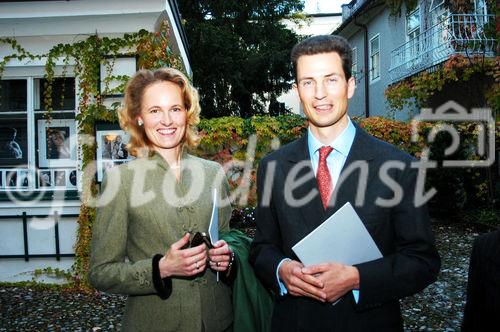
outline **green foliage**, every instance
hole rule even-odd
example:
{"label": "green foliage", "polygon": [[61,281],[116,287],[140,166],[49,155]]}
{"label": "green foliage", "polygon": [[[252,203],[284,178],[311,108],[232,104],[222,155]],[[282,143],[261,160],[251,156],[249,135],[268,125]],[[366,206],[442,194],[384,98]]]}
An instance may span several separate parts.
{"label": "green foliage", "polygon": [[[307,127],[307,119],[294,115],[276,117],[260,116],[244,119],[233,117],[226,117],[202,120],[199,126],[202,138],[200,145],[194,153],[201,157],[219,162],[224,165],[232,191],[241,187],[243,181],[251,181],[248,186],[249,192],[243,201],[240,196],[234,203],[239,208],[256,205],[255,175],[260,159],[268,153],[282,145],[298,138],[304,133]],[[430,202],[431,208],[448,213],[460,211],[467,207],[487,206],[495,200],[488,169],[481,170],[473,169],[456,169],[452,172],[447,169],[439,168],[428,172],[427,183],[438,190],[438,194]],[[354,119],[363,128],[372,135],[395,146],[419,159],[427,146],[427,136],[432,128],[440,123],[419,123],[416,128],[418,135],[416,142],[412,141],[412,124],[379,117]],[[474,154],[475,145],[478,140],[478,130],[474,123],[463,123],[456,125],[462,141],[457,153],[446,158],[467,160],[480,159]],[[443,132],[438,135],[430,147],[430,159],[440,162],[444,159],[444,149],[450,145],[450,136]],[[244,180],[244,167],[248,167],[247,178]],[[500,135],[496,135],[496,145],[500,144]],[[252,136],[256,144],[251,146]]]}
{"label": "green foliage", "polygon": [[69,281],[72,280],[72,274],[70,271],[66,271],[58,268],[46,267],[48,268],[40,269],[35,269],[34,272],[34,277],[37,278],[43,275],[45,275],[51,277],[65,279]]}
{"label": "green foliage", "polygon": [[401,14],[401,10],[404,4],[406,9],[406,13],[409,13],[414,10],[417,6],[419,1],[417,0],[384,0],[386,4],[390,11],[390,16],[400,16]]}
{"label": "green foliage", "polygon": [[293,77],[289,56],[290,49],[299,41],[297,35],[286,28],[282,22],[284,18],[300,19],[295,13],[304,7],[301,0],[241,1],[180,0],[179,4],[182,15],[189,44],[196,47],[190,47],[194,83],[198,88],[201,96],[202,116],[207,118],[236,115],[246,118],[266,112],[266,102],[276,102],[277,96],[290,88]]}

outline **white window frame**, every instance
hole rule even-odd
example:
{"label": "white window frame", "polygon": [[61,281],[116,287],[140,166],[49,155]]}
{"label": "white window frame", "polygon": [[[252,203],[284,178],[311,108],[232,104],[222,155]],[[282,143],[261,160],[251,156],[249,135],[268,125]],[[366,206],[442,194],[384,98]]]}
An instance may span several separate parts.
{"label": "white window frame", "polygon": [[444,4],[444,0],[432,0],[431,3],[430,7],[429,8],[429,12],[430,12],[436,9],[437,8],[438,8]]}
{"label": "white window frame", "polygon": [[[381,45],[380,38],[380,33],[378,33],[372,37],[369,42],[369,77],[370,83],[374,83],[380,80],[382,75],[381,70],[381,66],[380,45]],[[378,53],[378,76],[374,78],[374,70],[373,59],[375,55],[377,55]],[[372,41],[376,39],[378,39],[378,52],[373,54],[372,49]]]}
{"label": "white window frame", "polygon": [[[474,0],[474,13],[480,15],[487,15],[487,5],[486,0]],[[480,9],[482,9],[483,12],[481,13],[477,11]],[[481,6],[479,6],[479,2],[481,2]]]}
{"label": "white window frame", "polygon": [[357,79],[358,69],[358,61],[357,57],[358,57],[357,47],[353,47],[352,50],[352,60],[351,73],[354,78]]}
{"label": "white window frame", "polygon": [[[38,147],[35,146],[36,138],[40,139],[37,133],[37,124],[36,115],[46,112],[35,110],[35,99],[40,97],[35,90],[35,80],[44,78],[40,73],[41,68],[35,67],[7,67],[6,70],[7,75],[1,77],[0,80],[26,80],[27,88],[27,102],[26,109],[27,133],[27,163],[21,167],[0,167],[2,179],[0,188],[0,192],[14,191],[36,191],[53,190],[56,188],[60,190],[75,190],[77,187],[68,182],[66,186],[62,187],[39,187],[39,180],[37,176],[40,170],[57,171],[62,171],[53,167],[41,169],[41,161],[36,162],[37,152]],[[23,174],[26,169],[29,173],[29,187],[19,186],[19,178],[17,187],[7,186],[6,181],[6,174],[10,171],[14,171],[18,174]],[[77,81],[75,77],[75,110],[54,110],[52,114],[73,113],[76,117],[78,105]],[[77,157],[75,153],[71,167],[65,169],[68,175],[73,170],[77,170]],[[74,77],[72,74],[65,77]],[[80,186],[79,178],[77,181]],[[16,114],[16,111],[11,114]],[[76,120],[69,120],[74,122]]]}
{"label": "white window frame", "polygon": [[[415,43],[411,45],[411,50],[407,55],[408,59],[414,53],[418,53],[417,56],[412,58],[412,62],[407,64],[411,66],[421,62],[421,58],[418,54],[421,52],[420,37],[417,37],[421,34],[422,28],[421,30],[422,24],[422,17],[419,5],[417,7],[406,15],[405,20],[405,29],[406,35],[405,33],[406,42],[410,42],[413,39]],[[418,11],[418,26],[410,30],[409,27],[409,18],[415,14]]]}

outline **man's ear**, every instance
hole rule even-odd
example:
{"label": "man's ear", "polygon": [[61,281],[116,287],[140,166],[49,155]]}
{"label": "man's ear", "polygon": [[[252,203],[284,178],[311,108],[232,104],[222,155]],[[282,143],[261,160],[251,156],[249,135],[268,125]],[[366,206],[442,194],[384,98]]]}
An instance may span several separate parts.
{"label": "man's ear", "polygon": [[348,81],[347,83],[348,85],[348,93],[347,95],[348,99],[351,99],[354,94],[356,86],[356,82],[354,76],[351,76]]}

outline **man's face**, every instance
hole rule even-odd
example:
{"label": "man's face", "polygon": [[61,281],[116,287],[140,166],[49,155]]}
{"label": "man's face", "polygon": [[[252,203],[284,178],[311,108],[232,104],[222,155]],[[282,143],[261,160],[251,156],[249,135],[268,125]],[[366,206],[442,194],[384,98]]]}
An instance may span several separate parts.
{"label": "man's face", "polygon": [[317,131],[324,131],[327,129],[334,133],[339,134],[347,125],[347,120],[348,100],[353,96],[355,88],[355,81],[352,76],[348,81],[345,77],[340,56],[335,52],[312,55],[305,55],[298,58],[297,65],[297,82],[296,87],[306,115],[309,121],[311,129],[315,135]]}

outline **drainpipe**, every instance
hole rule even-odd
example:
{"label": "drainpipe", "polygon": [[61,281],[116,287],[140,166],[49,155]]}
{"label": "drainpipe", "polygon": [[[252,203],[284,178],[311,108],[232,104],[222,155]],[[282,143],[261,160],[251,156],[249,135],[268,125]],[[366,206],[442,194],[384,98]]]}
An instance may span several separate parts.
{"label": "drainpipe", "polygon": [[370,115],[369,108],[369,83],[368,79],[369,79],[368,75],[369,71],[368,66],[369,61],[367,60],[369,59],[368,54],[368,31],[367,26],[363,24],[356,21],[357,17],[358,16],[354,16],[354,25],[360,27],[364,30],[364,68],[365,68],[364,72],[364,76],[365,98],[365,116],[367,119]]}

